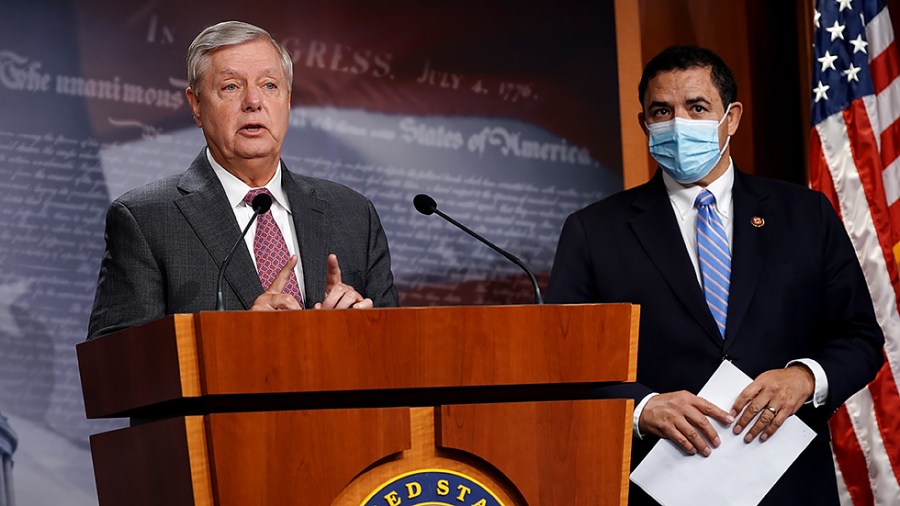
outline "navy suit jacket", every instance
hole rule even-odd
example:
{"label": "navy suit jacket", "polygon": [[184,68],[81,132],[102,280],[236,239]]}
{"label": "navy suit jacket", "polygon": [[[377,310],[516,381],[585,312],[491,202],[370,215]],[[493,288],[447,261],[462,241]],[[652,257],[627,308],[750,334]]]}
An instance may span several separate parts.
{"label": "navy suit jacket", "polygon": [[[109,206],[106,225],[106,248],[89,326],[88,339],[175,313],[186,313],[215,309],[216,284],[219,267],[245,224],[238,224],[221,184],[209,163],[204,148],[187,171],[126,193]],[[387,240],[376,211],[368,199],[343,185],[294,173],[283,167],[282,187],[289,201],[299,245],[308,307],[322,301],[326,285],[327,255],[334,252],[338,257],[342,273],[342,281],[373,300],[375,306],[397,306],[398,298],[391,271]],[[252,258],[247,247],[240,247],[225,272],[224,295],[227,310],[248,309],[263,290]]]}
{"label": "navy suit jacket", "polygon": [[[550,278],[546,301],[554,303],[629,302],[641,304],[637,383],[613,390],[613,395],[633,398],[637,402],[651,392],[698,391],[725,358],[753,378],[767,370],[781,368],[796,358],[814,358],[825,370],[830,388],[826,405],[815,409],[808,403],[798,413],[819,435],[766,497],[765,504],[837,504],[836,486],[826,421],[844,401],[874,378],[882,363],[883,334],[877,324],[867,286],[847,234],[827,200],[821,194],[796,185],[746,175],[736,170],[733,188],[733,236],[732,271],[725,339],[720,337],[687,252],[660,172],[644,185],[617,194],[572,214],[564,225]],[[633,440],[632,466],[636,466],[657,440],[649,436]],[[656,504],[632,486],[632,504]]]}

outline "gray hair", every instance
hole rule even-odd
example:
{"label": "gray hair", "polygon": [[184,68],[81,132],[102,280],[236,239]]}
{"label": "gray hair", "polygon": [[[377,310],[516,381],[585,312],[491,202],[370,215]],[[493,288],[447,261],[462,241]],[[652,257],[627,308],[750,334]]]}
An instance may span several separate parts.
{"label": "gray hair", "polygon": [[222,47],[238,45],[257,40],[269,41],[279,52],[283,69],[287,79],[289,90],[293,80],[292,58],[288,50],[271,36],[269,32],[259,27],[239,21],[225,21],[205,28],[194,40],[189,47],[186,58],[188,83],[195,94],[199,93],[199,87],[202,74],[210,67],[209,54]]}

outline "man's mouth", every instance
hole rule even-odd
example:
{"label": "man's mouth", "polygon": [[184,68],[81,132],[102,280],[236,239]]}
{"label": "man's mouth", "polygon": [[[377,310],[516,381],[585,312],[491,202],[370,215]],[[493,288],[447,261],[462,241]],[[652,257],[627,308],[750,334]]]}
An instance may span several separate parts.
{"label": "man's mouth", "polygon": [[254,133],[259,131],[265,127],[260,124],[249,124],[242,127],[242,130],[245,130],[249,132]]}

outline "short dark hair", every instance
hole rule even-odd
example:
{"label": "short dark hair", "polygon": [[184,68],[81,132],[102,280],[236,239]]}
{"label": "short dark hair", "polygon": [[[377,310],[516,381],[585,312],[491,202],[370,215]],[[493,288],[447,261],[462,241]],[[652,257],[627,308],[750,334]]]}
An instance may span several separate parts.
{"label": "short dark hair", "polygon": [[660,73],[676,70],[686,70],[694,68],[710,68],[712,81],[718,91],[724,107],[733,102],[737,99],[737,85],[731,70],[718,55],[707,49],[695,46],[681,45],[667,48],[652,58],[645,67],[639,85],[639,100],[643,107],[648,81]]}

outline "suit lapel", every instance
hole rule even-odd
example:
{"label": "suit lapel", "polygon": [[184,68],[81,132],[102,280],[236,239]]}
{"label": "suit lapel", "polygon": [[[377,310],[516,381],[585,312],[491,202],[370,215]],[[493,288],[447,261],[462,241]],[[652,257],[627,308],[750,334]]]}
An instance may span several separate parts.
{"label": "suit lapel", "polygon": [[726,349],[731,345],[740,328],[756,289],[763,268],[764,258],[764,227],[757,227],[752,224],[755,217],[767,219],[765,196],[756,194],[747,184],[746,176],[735,169],[735,179],[733,187],[733,236],[732,271],[729,295],[728,313],[726,325]]}
{"label": "suit lapel", "polygon": [[[241,230],[229,205],[224,191],[206,157],[206,150],[204,149],[181,178],[178,185],[180,190],[186,193],[174,201],[216,264],[219,268],[233,245],[238,240]],[[237,294],[243,307],[248,310],[254,300],[263,290],[251,256],[247,248],[239,247],[225,273],[225,280]],[[186,252],[187,255],[196,255],[198,252]]]}
{"label": "suit lapel", "polygon": [[327,243],[324,232],[327,205],[325,201],[317,196],[314,188],[284,167],[282,174],[282,184],[290,203],[291,213],[297,235],[307,298],[305,302],[307,307],[311,307],[314,303],[322,301],[326,285],[327,257],[331,246]]}
{"label": "suit lapel", "polygon": [[706,303],[689,256],[684,247],[684,242],[660,172],[652,179],[638,195],[633,204],[639,212],[629,221],[631,226],[642,246],[655,266],[663,276],[677,297],[704,329],[707,335],[718,344],[722,342],[718,329]]}

